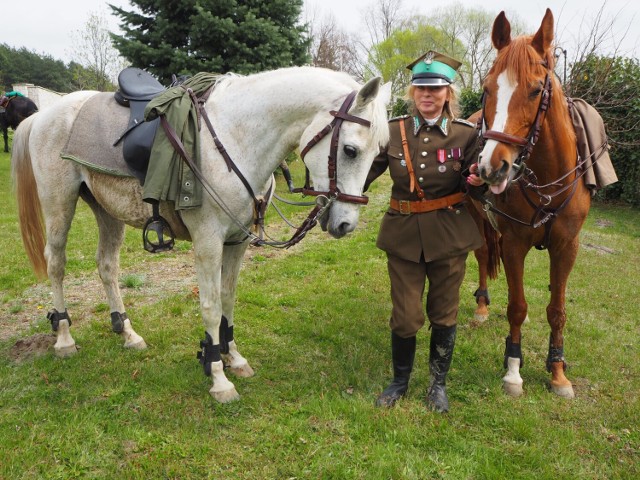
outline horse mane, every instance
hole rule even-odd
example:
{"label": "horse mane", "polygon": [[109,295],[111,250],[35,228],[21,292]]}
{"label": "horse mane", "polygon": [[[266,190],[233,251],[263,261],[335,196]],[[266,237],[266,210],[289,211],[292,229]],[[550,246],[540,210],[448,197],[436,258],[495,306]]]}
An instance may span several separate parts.
{"label": "horse mane", "polygon": [[[378,99],[366,106],[366,110],[370,110],[371,114],[371,133],[374,141],[382,147],[387,145],[389,138],[388,121],[386,105]],[[316,74],[321,71],[326,75],[334,78],[343,83],[349,88],[353,90],[357,90],[363,86],[355,81],[351,76],[346,73],[320,67],[304,66],[295,66],[277,70],[283,75],[289,75],[294,72],[313,72]],[[223,94],[224,91],[239,81],[253,77],[271,74],[271,70],[248,75],[243,75],[230,72],[219,75],[216,79],[214,85],[219,94]]]}
{"label": "horse mane", "polygon": [[562,85],[554,73],[555,60],[552,54],[552,49],[548,49],[542,57],[531,44],[534,35],[522,35],[511,40],[510,44],[499,51],[492,67],[498,72],[505,71],[511,81],[526,81],[530,83],[533,79],[550,72],[552,85],[552,96],[548,115],[555,115],[560,128],[568,132],[573,132],[573,128],[568,110]]}

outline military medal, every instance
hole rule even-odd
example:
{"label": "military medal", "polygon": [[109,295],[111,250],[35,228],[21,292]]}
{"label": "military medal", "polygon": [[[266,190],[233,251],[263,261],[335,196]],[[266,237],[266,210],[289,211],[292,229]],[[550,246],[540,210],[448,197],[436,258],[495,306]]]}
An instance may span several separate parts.
{"label": "military medal", "polygon": [[438,166],[438,170],[441,174],[442,173],[446,172],[447,168],[444,164],[446,161],[446,150],[444,149],[438,149],[436,153],[436,155],[437,161],[441,164]]}
{"label": "military medal", "polygon": [[454,171],[459,172],[461,169],[461,162],[457,161],[455,161],[454,163],[453,161],[452,167]]}

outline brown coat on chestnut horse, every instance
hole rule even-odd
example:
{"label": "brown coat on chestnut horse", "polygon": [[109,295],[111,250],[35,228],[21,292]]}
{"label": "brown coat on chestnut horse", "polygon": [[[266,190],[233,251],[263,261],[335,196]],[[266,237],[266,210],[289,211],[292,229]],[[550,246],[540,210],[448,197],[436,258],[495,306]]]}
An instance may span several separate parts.
{"label": "brown coat on chestnut horse", "polygon": [[506,392],[515,396],[522,394],[522,379],[518,371],[522,364],[521,341],[521,326],[527,316],[527,305],[523,286],[525,257],[532,247],[548,249],[550,261],[550,301],[547,307],[547,319],[551,329],[547,367],[551,374],[551,390],[562,397],[572,398],[574,394],[571,382],[565,376],[564,344],[563,331],[566,322],[565,293],[568,277],[574,265],[579,247],[578,236],[590,207],[590,193],[580,177],[575,133],[562,87],[553,72],[553,38],[554,24],[552,12],[548,8],[536,35],[511,38],[510,24],[502,11],[493,24],[492,41],[498,55],[485,81],[482,117],[482,131],[485,144],[478,161],[478,174],[489,186],[491,206],[501,212],[494,217],[501,235],[501,254],[508,285],[509,298],[507,312],[510,328],[505,355],[505,366],[508,370],[503,380]]}

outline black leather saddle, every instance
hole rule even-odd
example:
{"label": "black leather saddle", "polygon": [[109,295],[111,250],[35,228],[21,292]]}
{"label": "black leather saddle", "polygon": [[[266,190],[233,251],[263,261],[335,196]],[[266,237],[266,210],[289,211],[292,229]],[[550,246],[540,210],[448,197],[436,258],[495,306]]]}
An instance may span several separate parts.
{"label": "black leather saddle", "polygon": [[133,67],[128,67],[120,72],[118,78],[119,90],[115,92],[114,98],[120,105],[130,108],[130,118],[126,130],[114,144],[114,146],[123,141],[123,156],[133,175],[143,184],[147,171],[151,150],[159,123],[159,118],[147,123],[144,119],[144,111],[149,101],[165,91],[165,87],[149,73],[141,69]]}

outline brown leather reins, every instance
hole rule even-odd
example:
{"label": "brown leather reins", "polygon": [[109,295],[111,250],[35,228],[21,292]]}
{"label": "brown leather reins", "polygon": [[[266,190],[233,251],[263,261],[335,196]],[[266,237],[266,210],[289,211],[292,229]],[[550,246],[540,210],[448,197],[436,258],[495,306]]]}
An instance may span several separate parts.
{"label": "brown leather reins", "polygon": [[315,191],[310,185],[309,172],[307,168],[305,187],[293,190],[301,193],[318,197],[314,208],[288,241],[282,242],[264,240],[264,217],[268,203],[265,199],[271,195],[273,184],[264,198],[258,198],[249,183],[230,157],[217,135],[204,107],[213,86],[198,98],[190,88],[186,89],[198,113],[198,128],[200,128],[200,117],[204,120],[218,150],[230,171],[234,171],[254,201],[254,228],[259,231],[258,236],[235,218],[222,199],[217,195],[196,164],[191,158],[164,115],[161,116],[161,124],[171,144],[189,167],[211,197],[245,234],[245,238],[238,241],[227,241],[224,245],[234,245],[242,243],[248,238],[252,238],[252,244],[259,246],[267,245],[282,248],[288,248],[298,243],[317,223],[318,219],[322,217],[336,200],[348,203],[367,204],[368,198],[364,196],[349,195],[339,191],[337,184],[337,149],[339,145],[340,127],[344,121],[354,122],[369,127],[371,123],[365,119],[351,115],[347,113],[352,104],[357,92],[353,91],[346,98],[338,111],[329,111],[334,119],[309,141],[301,153],[303,161],[305,154],[332,130],[332,134],[328,162],[329,191]]}

